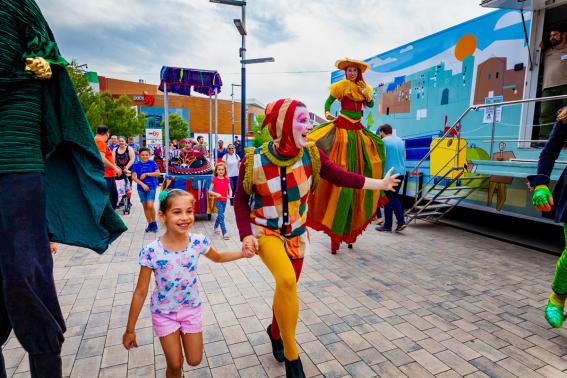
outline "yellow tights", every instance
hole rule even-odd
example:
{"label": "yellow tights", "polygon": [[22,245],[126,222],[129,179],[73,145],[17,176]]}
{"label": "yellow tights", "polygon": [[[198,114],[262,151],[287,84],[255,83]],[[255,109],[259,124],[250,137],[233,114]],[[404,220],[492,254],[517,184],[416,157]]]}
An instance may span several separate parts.
{"label": "yellow tights", "polygon": [[295,272],[281,240],[274,236],[261,236],[258,241],[259,243],[259,255],[263,262],[273,275],[276,283],[274,296],[273,307],[274,313],[279,326],[281,336],[284,346],[284,355],[287,360],[292,361],[299,358],[298,349],[295,340],[295,333],[299,312],[299,303],[296,286],[296,277]]}

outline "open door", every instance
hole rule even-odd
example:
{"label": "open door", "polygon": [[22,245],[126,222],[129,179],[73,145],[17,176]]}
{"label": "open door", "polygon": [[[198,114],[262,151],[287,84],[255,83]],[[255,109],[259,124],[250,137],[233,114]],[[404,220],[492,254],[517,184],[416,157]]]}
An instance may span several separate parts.
{"label": "open door", "polygon": [[[484,7],[520,10],[525,20],[526,41],[529,49],[529,70],[526,76],[524,98],[532,98],[541,97],[542,89],[542,79],[543,71],[541,42],[549,39],[549,29],[560,24],[567,24],[567,0],[483,0],[480,5]],[[530,102],[523,105],[519,140],[527,142],[520,142],[519,147],[529,148],[532,144],[528,141],[541,139],[539,120],[539,103]]]}

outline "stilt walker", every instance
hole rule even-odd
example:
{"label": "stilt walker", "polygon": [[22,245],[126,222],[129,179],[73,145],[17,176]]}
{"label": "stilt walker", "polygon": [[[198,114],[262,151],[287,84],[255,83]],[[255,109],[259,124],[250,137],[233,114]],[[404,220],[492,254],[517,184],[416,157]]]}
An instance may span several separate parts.
{"label": "stilt walker", "polygon": [[[103,164],[85,115],[66,69],[67,62],[60,54],[52,32],[34,0],[0,0],[0,234],[2,238],[0,249],[0,346],[4,345],[12,331],[28,355],[31,377],[62,377],[61,347],[64,340],[65,322],[58,300],[53,275],[53,262],[50,241],[86,247],[102,253],[126,228],[111,206],[105,181]],[[0,377],[6,377],[4,358],[0,352]]]}
{"label": "stilt walker", "polygon": [[[554,189],[553,196],[548,186],[554,164],[567,140],[567,106],[560,111],[547,143],[539,156],[537,175],[528,176],[529,184],[534,190],[532,201],[536,209],[545,212],[551,211],[554,204],[554,197],[557,201],[554,217],[555,221],[564,223],[565,236],[567,241],[567,167],[562,173]],[[556,265],[555,275],[551,286],[552,290],[545,311],[545,317],[551,327],[557,328],[561,327],[565,319],[564,311],[565,301],[567,297],[567,245]]]}
{"label": "stilt walker", "polygon": [[[378,179],[382,177],[385,157],[383,142],[379,137],[364,127],[360,121],[365,107],[373,107],[373,89],[365,83],[362,74],[370,68],[366,62],[349,59],[343,59],[336,62],[337,69],[345,70],[346,78],[332,85],[329,96],[325,104],[325,114],[330,123],[319,126],[310,133],[309,140],[314,142],[329,158],[334,163],[347,171]],[[331,237],[331,251],[334,255],[342,242],[348,243],[350,249],[357,238],[365,229],[375,216],[377,208],[386,202],[386,197],[380,192],[343,188],[328,181],[323,178],[309,201],[310,209],[307,220],[308,227],[324,232]],[[332,103],[337,100],[341,102],[341,110],[337,118],[332,116],[330,110]]]}
{"label": "stilt walker", "polygon": [[388,174],[381,181],[345,171],[331,162],[322,151],[312,143],[307,143],[307,134],[311,129],[308,110],[301,102],[289,99],[281,99],[268,105],[263,126],[267,126],[273,140],[257,148],[248,148],[241,164],[235,202],[236,221],[244,247],[254,250],[275,278],[275,287],[273,307],[274,317],[267,331],[271,339],[274,357],[285,364],[287,377],[305,377],[294,336],[299,314],[299,303],[296,284],[302,269],[304,255],[309,249],[309,234],[306,228],[308,196],[322,178],[339,186],[372,190],[392,190],[400,181]]}

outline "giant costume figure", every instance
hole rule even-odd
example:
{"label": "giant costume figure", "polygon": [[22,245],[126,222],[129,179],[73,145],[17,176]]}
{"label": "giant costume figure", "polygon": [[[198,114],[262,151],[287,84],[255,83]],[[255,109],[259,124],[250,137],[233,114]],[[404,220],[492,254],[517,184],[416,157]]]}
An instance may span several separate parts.
{"label": "giant costume figure", "polygon": [[[309,137],[329,158],[333,163],[350,172],[354,172],[369,177],[378,178],[382,177],[385,158],[384,148],[382,140],[363,126],[360,121],[365,107],[373,107],[373,89],[365,83],[362,75],[369,67],[367,63],[350,59],[344,59],[336,62],[338,68],[345,71],[346,78],[332,85],[329,96],[325,104],[325,113],[327,118],[333,122],[322,125],[313,130]],[[349,243],[349,247],[365,229],[375,216],[377,208],[387,201],[383,193],[341,187],[323,178],[309,201],[310,210],[307,221],[308,226],[326,233],[331,237],[331,251],[334,255],[342,242]],[[336,100],[341,102],[341,110],[336,120],[330,113],[331,104]]]}
{"label": "giant costume figure", "polygon": [[[554,198],[558,201],[555,210],[555,221],[564,223],[564,229],[567,241],[567,169],[564,170],[556,184],[553,195],[548,187],[554,164],[567,140],[567,107],[561,110],[547,142],[539,157],[537,175],[528,176],[530,187],[535,188],[532,200],[535,207],[539,210],[546,212],[551,211],[554,204]],[[564,311],[565,301],[567,297],[567,245],[556,265],[555,275],[551,286],[552,290],[545,311],[545,318],[552,327],[557,328],[561,327],[565,319]]]}
{"label": "giant costume figure", "polygon": [[307,201],[311,192],[320,182],[320,178],[339,186],[370,190],[391,189],[400,181],[387,175],[383,180],[370,179],[358,174],[345,171],[331,162],[322,151],[312,143],[307,144],[307,134],[311,129],[308,111],[301,102],[283,98],[266,107],[266,116],[263,126],[267,126],[273,140],[257,148],[248,148],[241,164],[235,202],[236,222],[245,248],[252,245],[274,277],[276,283],[273,304],[274,317],[267,331],[272,342],[274,357],[281,362],[285,361],[287,377],[304,377],[295,339],[295,332],[299,311],[299,305],[296,283],[301,271],[304,255],[309,249],[309,236],[306,226],[308,211]]}
{"label": "giant costume figure", "polygon": [[[60,54],[51,31],[34,0],[0,0],[0,233],[2,240],[0,247],[0,345],[4,344],[12,331],[29,355],[31,377],[62,377],[60,352],[65,330],[64,319],[59,306],[53,279],[53,263],[48,240],[90,248],[100,253],[126,229],[120,218],[111,208],[103,175],[103,165],[92,134],[65,67],[67,63]],[[0,377],[6,376],[4,357],[0,354]]]}

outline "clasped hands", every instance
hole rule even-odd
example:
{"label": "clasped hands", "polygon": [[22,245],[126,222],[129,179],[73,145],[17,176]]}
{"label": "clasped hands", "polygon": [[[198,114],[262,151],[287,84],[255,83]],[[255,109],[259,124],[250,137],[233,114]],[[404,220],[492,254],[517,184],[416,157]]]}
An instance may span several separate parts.
{"label": "clasped hands", "polygon": [[254,256],[258,251],[259,245],[258,246],[258,241],[255,236],[251,235],[247,235],[242,241],[242,253],[243,257],[249,258]]}

